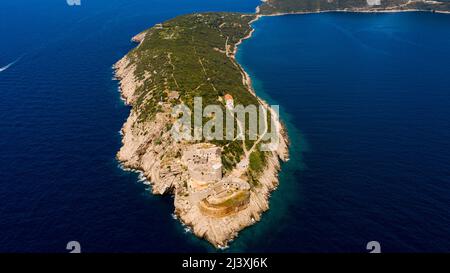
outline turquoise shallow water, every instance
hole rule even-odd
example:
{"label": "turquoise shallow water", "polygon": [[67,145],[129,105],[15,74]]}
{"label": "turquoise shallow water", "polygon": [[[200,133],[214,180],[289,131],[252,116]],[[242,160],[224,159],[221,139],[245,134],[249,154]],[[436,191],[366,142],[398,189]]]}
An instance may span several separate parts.
{"label": "turquoise shallow water", "polygon": [[[291,141],[291,160],[282,167],[279,189],[272,194],[270,211],[264,214],[261,222],[243,231],[226,252],[287,251],[365,251],[366,241],[379,240],[384,251],[450,251],[448,238],[450,192],[449,181],[450,146],[448,77],[450,17],[435,14],[411,13],[407,14],[328,14],[263,18],[254,24],[256,31],[253,37],[243,43],[237,57],[253,79],[258,94],[270,102],[280,105],[283,119],[287,124]],[[120,99],[110,66],[134,46],[128,41],[133,35],[154,24],[181,14],[202,11],[235,11],[252,12],[260,1],[144,0],[82,1],[82,7],[68,7],[64,1],[12,0],[3,2],[0,11],[0,67],[21,59],[0,74],[0,184],[0,251],[65,252],[67,241],[78,240],[85,252],[189,252],[216,251],[210,245],[188,233],[171,215],[173,208],[173,198],[152,196],[135,174],[122,171],[114,157],[121,144],[119,131],[129,112]]]}
{"label": "turquoise shallow water", "polygon": [[[246,250],[269,251],[332,252],[364,251],[368,241],[379,241],[383,251],[450,251],[449,235],[450,174],[448,168],[450,161],[450,121],[449,56],[445,53],[450,46],[450,16],[426,13],[370,14],[328,13],[263,18],[254,24],[256,30],[253,37],[243,43],[237,57],[254,80],[257,93],[273,104],[279,104],[291,138],[291,160],[284,165],[280,177],[280,186],[271,199],[271,211],[264,216],[262,223],[244,232],[240,239]],[[260,238],[253,234],[267,234]]]}

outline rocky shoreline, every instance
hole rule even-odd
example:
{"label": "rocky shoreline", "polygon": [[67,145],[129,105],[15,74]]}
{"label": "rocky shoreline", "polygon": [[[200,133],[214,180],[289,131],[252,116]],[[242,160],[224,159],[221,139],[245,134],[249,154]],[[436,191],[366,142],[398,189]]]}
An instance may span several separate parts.
{"label": "rocky shoreline", "polygon": [[[189,148],[191,143],[174,141],[167,126],[174,123],[170,104],[164,103],[158,104],[159,110],[152,119],[144,120],[139,120],[140,109],[136,106],[139,96],[137,90],[143,87],[145,81],[150,78],[155,71],[146,71],[140,78],[136,77],[137,64],[127,55],[114,65],[116,77],[119,81],[121,95],[126,104],[131,106],[131,112],[121,131],[123,145],[117,154],[117,158],[125,168],[141,171],[151,185],[153,194],[174,194],[174,214],[185,225],[189,227],[196,236],[206,239],[218,248],[225,247],[232,240],[237,237],[239,231],[259,221],[263,212],[268,211],[270,194],[279,185],[278,176],[282,161],[287,161],[289,156],[288,148],[289,144],[286,129],[278,119],[276,126],[279,143],[277,150],[268,153],[264,167],[258,179],[259,185],[251,189],[249,194],[248,203],[240,204],[232,214],[215,217],[204,213],[206,208],[198,205],[200,200],[204,200],[205,193],[194,193],[185,185],[190,178],[188,171],[179,159],[177,155]],[[240,33],[240,37],[231,44],[233,50],[229,53],[228,37],[224,50],[214,47],[213,49],[224,54],[241,74],[242,86],[255,97],[257,102],[270,111],[273,116],[278,115],[267,103],[258,97],[253,89],[251,79],[248,74],[237,61],[235,57],[239,46],[244,40],[250,38],[255,30],[250,25],[263,16],[275,16],[289,14],[302,14],[328,12],[393,12],[420,11],[415,9],[396,9],[374,10],[366,8],[356,8],[337,10],[312,11],[287,13],[261,14],[258,6],[257,13],[248,23],[249,31]],[[132,37],[132,41],[138,43],[138,49],[145,40],[149,30]],[[166,39],[172,39],[173,35],[164,34]],[[157,29],[162,30],[162,24],[158,24]],[[241,15],[242,19],[252,15]],[[197,18],[203,18],[200,13]],[[168,53],[169,63],[171,57]],[[223,22],[218,28],[223,27]],[[203,63],[200,61],[204,71]]]}
{"label": "rocky shoreline", "polygon": [[[191,196],[187,195],[182,185],[188,179],[188,175],[181,165],[175,161],[168,163],[161,160],[163,153],[178,152],[186,148],[186,144],[174,142],[168,132],[164,130],[166,125],[172,122],[169,109],[164,109],[150,121],[142,122],[137,122],[138,118],[137,110],[133,106],[136,100],[136,90],[143,83],[134,77],[136,66],[125,56],[114,65],[116,77],[119,81],[121,95],[127,105],[132,106],[130,114],[121,131],[122,135],[122,146],[117,154],[117,158],[125,168],[140,170],[152,186],[152,193],[157,194],[174,194],[174,200],[175,214],[180,221],[191,229],[196,236],[204,238],[218,248],[225,247],[232,240],[237,237],[239,231],[259,221],[262,213],[269,209],[269,202],[270,192],[276,189],[279,183],[278,176],[280,169],[280,161],[288,161],[288,141],[287,134],[281,123],[277,123],[278,131],[278,138],[280,142],[277,150],[269,153],[266,159],[265,167],[259,179],[260,186],[256,187],[250,191],[249,204],[245,208],[225,217],[212,217],[202,214],[198,206],[193,204]],[[248,91],[254,94],[248,74],[241,67],[243,84],[247,87]],[[245,39],[250,38],[253,32],[253,28],[248,35],[235,44],[234,51],[229,57],[238,65],[234,58],[238,45]],[[144,41],[146,32],[142,32],[131,39],[140,44]],[[265,102],[258,98],[263,105],[268,106]],[[156,142],[155,139],[165,139],[161,142]]]}
{"label": "rocky shoreline", "polygon": [[288,12],[284,12],[268,14],[259,14],[259,16],[264,17],[282,16],[287,15],[303,15],[310,14],[331,13],[387,13],[410,12],[419,12],[440,13],[444,14],[446,13],[450,13],[450,12],[444,11],[433,11],[417,9],[387,9],[383,10],[379,9],[352,9],[347,9],[324,10],[314,11],[310,11]]}

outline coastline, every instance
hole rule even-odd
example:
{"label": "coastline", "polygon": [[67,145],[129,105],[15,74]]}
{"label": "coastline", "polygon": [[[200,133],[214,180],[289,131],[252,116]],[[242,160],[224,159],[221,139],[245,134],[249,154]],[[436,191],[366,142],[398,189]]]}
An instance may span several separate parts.
{"label": "coastline", "polygon": [[[198,237],[206,239],[217,248],[227,247],[228,243],[237,237],[239,231],[259,221],[263,213],[269,209],[270,193],[276,189],[279,184],[278,174],[281,168],[281,162],[289,161],[289,139],[286,128],[277,116],[276,126],[279,143],[278,149],[267,155],[267,163],[262,172],[260,179],[261,186],[251,191],[249,206],[235,214],[221,218],[214,218],[203,215],[197,206],[179,188],[178,181],[187,181],[187,173],[182,172],[173,179],[161,178],[161,168],[165,167],[161,159],[164,152],[174,150],[182,150],[187,147],[170,141],[168,135],[164,136],[169,140],[162,144],[155,144],[153,140],[162,135],[163,127],[171,121],[167,114],[157,114],[153,120],[142,123],[137,122],[138,112],[133,106],[136,100],[135,91],[142,83],[142,79],[138,80],[134,76],[136,65],[130,61],[127,54],[113,66],[116,77],[119,81],[119,88],[121,96],[125,103],[131,107],[130,114],[121,130],[122,140],[122,146],[117,154],[117,158],[125,170],[131,170],[139,172],[142,176],[141,180],[145,180],[151,187],[153,194],[174,194],[174,214],[178,220]],[[260,14],[258,6],[252,20],[248,21],[249,32],[234,43],[233,51],[229,53],[227,49],[223,52],[240,71],[243,85],[249,93],[255,96],[258,102],[270,111],[273,116],[277,115],[273,109],[262,99],[258,97],[252,85],[252,80],[250,76],[235,58],[239,47],[246,39],[251,38],[255,31],[252,24],[264,16],[275,16],[338,12],[365,13],[423,12],[422,10],[412,9],[370,10],[358,10],[352,9],[266,14]],[[137,43],[136,49],[144,42],[148,29],[134,36],[131,40]],[[450,13],[437,11],[435,13]]]}
{"label": "coastline", "polygon": [[415,9],[393,9],[379,10],[357,9],[345,9],[327,10],[311,11],[289,12],[285,12],[266,14],[260,13],[258,8],[258,13],[256,13],[262,17],[284,16],[287,15],[304,15],[309,14],[332,13],[391,13],[414,12],[436,13],[441,14],[450,14],[450,11],[427,10]]}
{"label": "coastline", "polygon": [[[269,209],[269,203],[270,193],[277,188],[279,183],[278,176],[281,166],[281,161],[288,161],[288,137],[285,128],[279,120],[276,125],[279,144],[277,150],[271,152],[267,155],[266,164],[259,179],[260,186],[251,191],[248,207],[231,215],[219,218],[203,216],[197,206],[192,205],[189,199],[184,196],[174,181],[168,181],[160,178],[160,167],[162,163],[159,158],[160,153],[175,147],[181,149],[182,145],[172,143],[168,140],[163,147],[158,147],[149,140],[153,133],[159,132],[169,121],[165,115],[157,115],[153,121],[137,125],[137,111],[132,107],[135,100],[134,93],[140,84],[134,77],[134,72],[136,68],[130,61],[126,55],[113,66],[116,77],[119,81],[119,88],[121,96],[127,105],[131,106],[130,114],[121,130],[122,138],[122,146],[117,154],[117,158],[123,168],[140,172],[152,187],[153,194],[174,194],[175,216],[198,237],[206,239],[217,248],[227,247],[228,243],[236,238],[241,230],[260,221],[262,213]],[[227,56],[241,70],[242,82],[246,89],[257,98],[258,102],[269,109],[272,114],[276,115],[274,111],[267,103],[257,96],[252,86],[251,78],[236,60],[235,56],[239,46],[243,41],[252,37],[254,30],[251,24],[262,17],[254,14],[255,18],[248,23],[250,29],[249,33],[234,44],[233,52]],[[141,45],[145,38],[146,30],[133,37],[132,41],[138,43],[137,48]],[[179,179],[188,179],[183,172]],[[142,134],[150,128],[150,134]],[[142,155],[142,147],[146,152]]]}
{"label": "coastline", "polygon": [[256,91],[253,87],[251,77],[237,60],[236,57],[239,45],[241,45],[243,41],[251,38],[255,30],[252,26],[253,23],[259,20],[262,16],[258,14],[255,19],[249,22],[251,29],[250,33],[239,40],[236,44],[233,53],[230,57],[233,61],[240,69],[242,73],[243,82],[249,92],[255,96],[259,102],[265,107],[270,110],[272,115],[274,116],[277,121],[276,125],[277,127],[277,132],[280,132],[279,136],[281,147],[279,147],[278,153],[280,158],[283,162],[287,162],[289,159],[289,139],[287,131],[287,128],[283,125],[279,116],[269,105],[269,104],[257,95]]}

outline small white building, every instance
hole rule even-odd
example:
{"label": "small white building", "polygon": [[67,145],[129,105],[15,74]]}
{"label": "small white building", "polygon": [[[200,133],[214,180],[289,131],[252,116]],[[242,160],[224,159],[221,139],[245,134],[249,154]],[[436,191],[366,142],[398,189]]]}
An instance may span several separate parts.
{"label": "small white building", "polygon": [[224,97],[226,106],[227,108],[232,109],[234,108],[234,101],[233,97],[229,94],[226,94]]}

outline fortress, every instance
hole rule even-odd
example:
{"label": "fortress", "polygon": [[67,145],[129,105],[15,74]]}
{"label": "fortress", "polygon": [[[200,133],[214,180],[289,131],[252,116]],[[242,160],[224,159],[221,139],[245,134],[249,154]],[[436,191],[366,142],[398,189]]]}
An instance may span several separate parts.
{"label": "fortress", "polygon": [[202,214],[212,217],[223,217],[246,208],[249,204],[250,190],[249,184],[245,181],[237,177],[230,175],[226,177],[222,177],[222,171],[221,148],[209,143],[201,143],[190,146],[182,155],[182,162],[187,168],[190,177],[187,183],[188,189],[192,196],[196,201]]}
{"label": "fortress", "polygon": [[191,179],[189,185],[191,189],[196,189],[201,188],[207,186],[212,183],[219,182],[222,178],[222,168],[221,151],[220,147],[207,143],[201,143],[193,145],[187,150],[183,153],[182,160],[185,165],[186,165]]}

